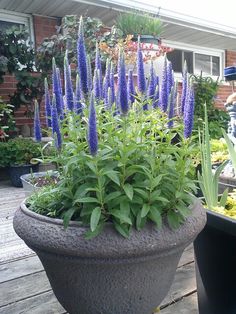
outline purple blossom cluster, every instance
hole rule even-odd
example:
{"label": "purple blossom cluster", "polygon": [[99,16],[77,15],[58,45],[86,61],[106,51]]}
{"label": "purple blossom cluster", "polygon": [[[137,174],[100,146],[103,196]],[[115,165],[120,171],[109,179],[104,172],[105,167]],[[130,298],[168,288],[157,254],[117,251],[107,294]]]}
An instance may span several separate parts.
{"label": "purple blossom cluster", "polygon": [[[98,140],[96,114],[96,103],[104,104],[104,109],[107,110],[114,108],[114,114],[127,115],[135,102],[142,102],[143,108],[145,110],[157,108],[167,115],[169,121],[167,127],[172,128],[174,124],[174,118],[177,113],[177,94],[178,85],[174,79],[174,74],[171,63],[166,56],[163,59],[163,68],[159,79],[156,73],[160,72],[151,61],[149,73],[146,73],[141,46],[138,44],[137,59],[137,87],[135,87],[135,81],[133,71],[130,69],[127,76],[124,53],[120,48],[117,70],[117,75],[115,72],[115,68],[111,61],[107,59],[104,79],[102,75],[102,66],[98,44],[96,44],[96,53],[92,78],[92,71],[90,58],[86,54],[83,25],[83,20],[81,17],[79,28],[77,48],[77,53],[78,67],[75,83],[72,78],[71,69],[67,51],[64,60],[64,96],[63,98],[62,79],[59,70],[56,65],[55,58],[52,62],[52,99],[49,90],[47,80],[45,80],[45,106],[47,126],[51,129],[56,142],[56,146],[60,149],[62,145],[62,137],[60,129],[61,120],[67,111],[83,116],[86,105],[89,109],[88,130],[88,147],[92,156],[96,155],[98,150]],[[183,77],[181,101],[181,114],[183,115],[184,127],[184,135],[187,139],[191,134],[193,125],[194,101],[194,90],[192,84],[189,84],[187,69],[186,64],[183,73]],[[39,112],[35,110],[35,135],[39,141],[40,135]]]}

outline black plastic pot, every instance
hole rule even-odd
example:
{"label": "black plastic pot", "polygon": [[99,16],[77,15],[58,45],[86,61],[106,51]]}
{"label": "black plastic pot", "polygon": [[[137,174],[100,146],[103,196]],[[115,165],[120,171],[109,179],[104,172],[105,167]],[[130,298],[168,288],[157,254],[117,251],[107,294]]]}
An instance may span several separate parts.
{"label": "black plastic pot", "polygon": [[102,233],[93,239],[87,241],[84,236],[89,227],[83,226],[78,222],[71,222],[65,231],[62,220],[54,219],[34,213],[26,208],[24,204],[16,212],[13,223],[15,231],[25,242],[28,246],[36,252],[44,267],[55,295],[68,313],[74,314],[150,314],[163,301],[173,281],[177,265],[185,247],[192,242],[205,225],[206,217],[205,211],[199,201],[193,205],[192,213],[178,229],[172,231],[164,222],[162,228],[157,230],[154,224],[149,223],[141,231],[133,230],[129,238],[124,238],[115,231],[111,223],[106,224]]}
{"label": "black plastic pot", "polygon": [[196,274],[199,314],[235,314],[236,312],[236,259],[236,220],[231,219],[211,211],[207,211],[207,223],[204,229],[198,236],[194,242],[194,248],[196,264]]}
{"label": "black plastic pot", "polygon": [[13,186],[18,187],[23,187],[20,177],[25,174],[27,174],[31,172],[38,172],[39,165],[37,164],[35,165],[29,164],[25,165],[11,165],[9,168],[9,173],[11,182]]}

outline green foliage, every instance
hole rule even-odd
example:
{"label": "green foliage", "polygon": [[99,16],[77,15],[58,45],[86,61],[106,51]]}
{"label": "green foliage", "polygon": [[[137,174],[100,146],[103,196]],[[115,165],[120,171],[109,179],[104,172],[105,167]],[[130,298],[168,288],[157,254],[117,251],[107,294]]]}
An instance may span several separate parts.
{"label": "green foliage", "polygon": [[214,100],[216,96],[219,87],[219,83],[218,78],[216,81],[209,77],[203,77],[202,73],[199,75],[192,75],[191,78],[193,81],[195,88],[195,109],[194,116],[195,114],[194,127],[196,133],[199,128],[202,129],[204,121],[204,105],[206,102],[207,108],[207,112],[209,128],[209,133],[211,138],[220,138],[222,135],[221,128],[226,128],[229,118],[227,113],[221,110],[216,109],[214,105]]}
{"label": "green foliage", "polygon": [[34,50],[30,44],[29,39],[29,35],[25,28],[21,26],[20,28],[15,27],[8,29],[5,31],[0,31],[0,83],[3,83],[4,78],[2,77],[7,73],[14,74],[18,82],[16,92],[10,96],[10,103],[16,108],[20,107],[21,104],[28,106],[32,105],[33,100],[37,98],[40,103],[42,95],[42,84],[43,82],[40,77],[36,77],[31,74],[35,71],[35,54]]}
{"label": "green foliage", "polygon": [[199,183],[201,189],[208,209],[212,210],[220,204],[220,206],[225,207],[226,201],[227,201],[228,189],[225,190],[220,200],[219,199],[218,193],[219,177],[224,167],[228,161],[223,162],[213,173],[212,167],[211,154],[210,140],[209,129],[206,105],[205,108],[205,123],[203,129],[202,136],[199,130],[199,143],[201,155],[201,173],[202,174],[198,173],[198,177]]}
{"label": "green foliage", "polygon": [[151,35],[156,37],[160,37],[162,33],[163,29],[163,25],[159,18],[137,11],[138,12],[120,13],[116,21],[116,24],[118,28],[122,31],[124,36],[131,35]]}
{"label": "green foliage", "polygon": [[12,165],[19,165],[30,164],[32,159],[40,156],[41,146],[40,144],[33,141],[29,139],[21,138],[14,138],[16,139],[11,139],[7,142],[0,142],[0,167],[4,167]]}
{"label": "green foliage", "polygon": [[[45,38],[41,44],[37,49],[37,67],[44,73],[48,73],[51,71],[52,63],[52,57],[54,57],[56,61],[57,66],[62,69],[63,67],[63,60],[66,49],[68,50],[68,56],[72,64],[77,64],[76,59],[78,28],[79,26],[79,17],[75,15],[66,15],[62,20],[61,26],[57,28],[57,33],[49,38]],[[84,34],[86,49],[90,57],[92,65],[94,65],[96,45],[96,41],[105,42],[111,47],[115,46],[118,40],[123,34],[114,26],[110,29],[106,28],[100,19],[88,17],[84,17]],[[104,64],[106,60],[107,55],[101,51],[101,57]]]}
{"label": "green foliage", "polygon": [[191,155],[193,150],[190,139],[184,139],[182,126],[176,121],[174,129],[167,129],[167,116],[158,109],[151,111],[144,111],[142,102],[136,102],[126,116],[115,115],[113,110],[105,111],[102,105],[96,104],[99,148],[96,156],[90,156],[87,140],[88,109],[85,109],[83,117],[68,113],[68,118],[61,124],[64,136],[64,142],[57,161],[60,166],[61,179],[57,187],[51,188],[45,198],[45,192],[39,192],[28,199],[28,205],[30,209],[44,215],[49,215],[53,212],[55,217],[64,219],[65,228],[71,219],[81,221],[85,225],[91,226],[86,236],[90,238],[101,232],[105,222],[109,221],[113,223],[115,229],[124,237],[128,237],[133,226],[140,231],[148,220],[154,222],[159,229],[162,224],[162,220],[166,216],[171,228],[177,228],[191,212],[188,206],[192,202],[191,191],[196,190],[191,178],[191,173],[193,166]]}
{"label": "green foliage", "polygon": [[9,131],[14,131],[15,129],[15,122],[13,118],[13,112],[12,108],[13,106],[4,102],[0,96],[0,141],[3,140],[5,140],[8,136],[9,138]]}
{"label": "green foliage", "polygon": [[213,164],[220,163],[221,163],[224,161],[229,159],[228,148],[227,150],[227,145],[226,141],[222,138],[220,139],[213,139],[210,141],[211,151],[211,159]]}
{"label": "green foliage", "polygon": [[235,147],[230,138],[228,134],[227,135],[224,129],[222,129],[223,135],[225,140],[227,144],[228,151],[230,156],[230,160],[232,161],[232,165],[234,169],[234,170],[236,174],[236,154]]}

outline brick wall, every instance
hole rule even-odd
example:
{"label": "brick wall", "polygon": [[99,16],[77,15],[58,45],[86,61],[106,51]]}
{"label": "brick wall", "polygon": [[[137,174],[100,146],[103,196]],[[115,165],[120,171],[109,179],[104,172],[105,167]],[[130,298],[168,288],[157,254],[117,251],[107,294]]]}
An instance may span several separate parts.
{"label": "brick wall", "polygon": [[[33,24],[34,28],[35,40],[36,47],[41,43],[44,38],[52,36],[56,32],[56,28],[55,28],[58,23],[58,19],[49,17],[37,16],[33,16]],[[0,85],[0,95],[6,102],[9,98],[9,95],[14,93],[16,86],[17,82],[13,75],[9,75],[4,76],[4,83]],[[23,125],[27,124],[31,127],[33,124],[33,119],[27,118],[25,114],[26,110],[26,106],[21,106],[15,113],[16,124],[20,129]],[[42,122],[44,122],[44,113],[42,110],[41,114]]]}

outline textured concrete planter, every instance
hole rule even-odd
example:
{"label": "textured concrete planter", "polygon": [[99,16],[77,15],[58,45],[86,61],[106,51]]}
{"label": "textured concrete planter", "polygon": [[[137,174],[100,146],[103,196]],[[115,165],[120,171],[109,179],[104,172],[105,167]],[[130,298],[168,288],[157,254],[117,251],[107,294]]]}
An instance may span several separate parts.
{"label": "textured concrete planter", "polygon": [[129,239],[125,239],[116,232],[109,222],[102,233],[97,237],[91,240],[84,240],[84,233],[89,229],[76,222],[72,222],[65,231],[61,220],[39,215],[28,210],[23,203],[14,218],[14,228],[17,234],[24,240],[27,245],[37,253],[45,269],[54,292],[62,306],[71,314],[151,314],[153,309],[159,305],[168,292],[173,280],[178,262],[185,247],[190,244],[204,227],[206,220],[205,211],[198,200],[193,207],[193,213],[180,228],[174,231],[164,224],[161,230],[157,230],[154,225],[150,223],[140,232],[133,230]]}

